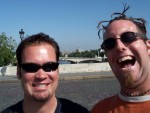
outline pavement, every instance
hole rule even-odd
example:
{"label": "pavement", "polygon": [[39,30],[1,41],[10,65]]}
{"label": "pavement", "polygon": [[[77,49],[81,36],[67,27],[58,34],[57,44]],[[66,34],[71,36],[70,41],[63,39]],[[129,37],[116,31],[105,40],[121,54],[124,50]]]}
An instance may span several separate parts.
{"label": "pavement", "polygon": [[[56,92],[57,97],[59,97],[69,99],[80,104],[85,107],[90,111],[95,104],[99,101],[105,98],[113,95],[119,92],[120,88],[118,81],[116,79],[111,71],[106,71],[108,72],[101,72],[81,73],[72,73],[60,74],[60,78],[58,88]],[[16,76],[0,76],[0,111],[1,111],[5,108],[23,99],[23,91],[20,82],[17,78]]]}
{"label": "pavement", "polygon": [[[105,78],[110,78],[115,76],[113,75],[112,71],[102,71],[100,72],[88,72],[74,73],[60,73],[59,78],[59,80],[71,80],[86,79],[90,79]],[[9,83],[12,82],[19,82],[19,81],[16,75],[8,76],[2,76],[1,74],[0,79],[0,83],[9,82]]]}

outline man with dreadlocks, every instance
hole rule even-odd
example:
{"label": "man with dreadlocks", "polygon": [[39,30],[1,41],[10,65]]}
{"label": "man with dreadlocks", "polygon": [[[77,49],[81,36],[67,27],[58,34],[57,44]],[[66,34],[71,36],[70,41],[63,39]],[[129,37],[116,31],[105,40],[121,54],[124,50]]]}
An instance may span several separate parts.
{"label": "man with dreadlocks", "polygon": [[[120,84],[121,89],[119,93],[111,97],[109,97],[99,102],[93,107],[92,112],[93,113],[150,113],[150,40],[147,39],[146,33],[145,20],[141,18],[134,18],[126,16],[125,13],[129,8],[130,7],[125,5],[122,13],[114,13],[113,16],[117,14],[117,16],[109,21],[103,21],[98,24],[99,31],[98,34],[101,39],[100,33],[102,30],[103,32],[103,40],[104,40],[101,46],[101,48],[105,50],[108,61],[111,68],[114,74],[118,80]],[[101,24],[105,22],[109,23],[105,26]]]}

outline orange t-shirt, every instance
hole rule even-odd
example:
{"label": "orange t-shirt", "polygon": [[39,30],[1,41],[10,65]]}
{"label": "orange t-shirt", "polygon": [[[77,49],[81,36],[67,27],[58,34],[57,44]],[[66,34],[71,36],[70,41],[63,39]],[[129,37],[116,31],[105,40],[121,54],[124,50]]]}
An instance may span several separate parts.
{"label": "orange t-shirt", "polygon": [[[150,113],[150,100],[148,99],[143,99],[143,101],[137,101],[131,102],[121,99],[120,98],[118,95],[114,95],[114,96],[107,98],[97,103],[93,108],[91,113]],[[140,98],[142,98],[142,95],[141,97],[137,97],[137,99]],[[128,99],[129,101],[129,96]]]}

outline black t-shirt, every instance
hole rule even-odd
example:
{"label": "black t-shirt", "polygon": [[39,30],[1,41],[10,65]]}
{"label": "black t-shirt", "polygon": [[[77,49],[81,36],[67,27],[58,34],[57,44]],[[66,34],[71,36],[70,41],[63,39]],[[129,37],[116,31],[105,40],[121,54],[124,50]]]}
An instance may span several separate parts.
{"label": "black t-shirt", "polygon": [[[89,111],[84,107],[78,104],[66,99],[61,98],[57,98],[58,103],[56,108],[55,113],[89,113]],[[18,103],[7,108],[0,113],[24,113],[22,107],[22,105],[23,101],[22,101],[18,102]]]}

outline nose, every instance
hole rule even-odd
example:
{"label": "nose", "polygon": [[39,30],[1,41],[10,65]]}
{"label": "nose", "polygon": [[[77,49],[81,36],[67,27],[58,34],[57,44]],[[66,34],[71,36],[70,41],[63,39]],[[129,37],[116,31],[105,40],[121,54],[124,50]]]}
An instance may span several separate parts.
{"label": "nose", "polygon": [[36,73],[35,77],[38,79],[45,79],[47,77],[46,73],[43,69],[39,69]]}
{"label": "nose", "polygon": [[126,50],[126,45],[119,39],[121,38],[117,38],[116,41],[116,48],[118,51],[122,51]]}

